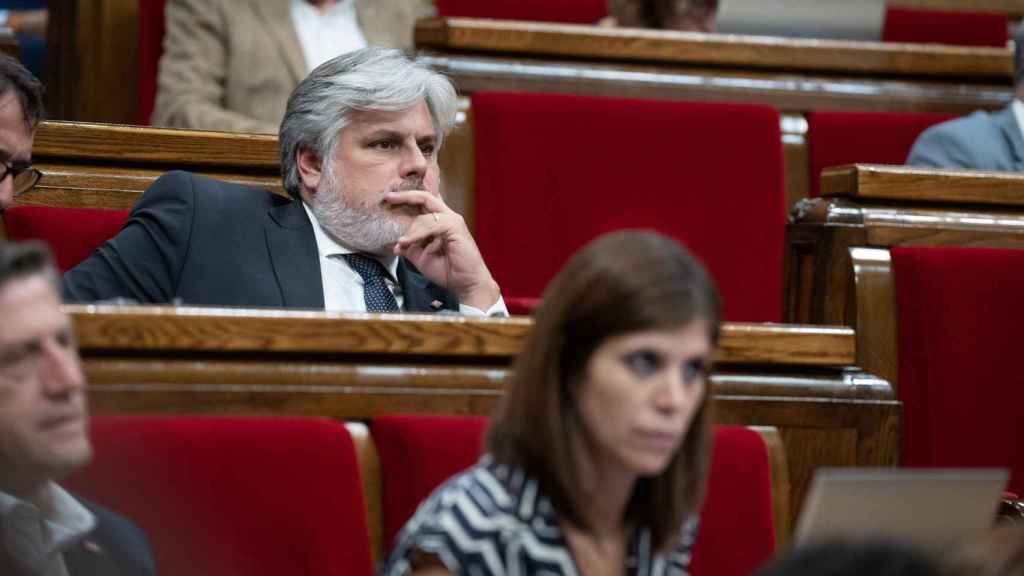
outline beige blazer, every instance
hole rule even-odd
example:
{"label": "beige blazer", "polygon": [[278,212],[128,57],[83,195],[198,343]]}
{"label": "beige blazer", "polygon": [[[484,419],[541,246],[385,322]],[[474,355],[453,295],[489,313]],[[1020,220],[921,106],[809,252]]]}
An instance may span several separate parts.
{"label": "beige blazer", "polygon": [[[159,65],[157,96],[152,121],[157,126],[242,132],[277,133],[289,94],[308,73],[302,50],[290,13],[290,0],[167,0],[163,52]],[[357,18],[369,44],[393,47],[411,47],[415,19],[435,14],[431,0],[356,0]]]}

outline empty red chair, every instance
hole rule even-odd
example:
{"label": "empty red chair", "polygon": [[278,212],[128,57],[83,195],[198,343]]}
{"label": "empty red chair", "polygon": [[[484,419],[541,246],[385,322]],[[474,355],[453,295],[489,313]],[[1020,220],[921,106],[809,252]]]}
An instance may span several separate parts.
{"label": "empty red chair", "polygon": [[163,48],[162,44],[165,30],[165,16],[164,9],[166,0],[138,0],[137,92],[137,108],[136,123],[140,125],[149,125],[156,98],[158,67]]}
{"label": "empty red chair", "polygon": [[1011,468],[1010,492],[1024,493],[1024,422],[1020,408],[1024,377],[1017,360],[1020,353],[1019,332],[1024,323],[1024,306],[1020,305],[1024,287],[1024,250],[1011,250],[951,247],[901,247],[891,249],[898,308],[898,395],[904,406],[902,463],[916,467],[1007,467]]}
{"label": "empty red chair", "polygon": [[[716,427],[707,495],[700,519],[701,525],[695,547],[692,573],[717,576],[747,576],[774,553],[775,539],[771,485],[771,464],[764,440],[758,432],[743,427]],[[372,434],[380,456],[383,509],[383,538],[387,548],[423,499],[447,478],[473,465],[480,456],[487,419],[479,417],[403,415],[375,418],[372,424]]]}
{"label": "empty red chair", "polygon": [[823,169],[846,164],[863,163],[901,165],[905,163],[911,148],[921,132],[933,125],[951,119],[956,116],[934,113],[846,112],[823,111],[807,114],[811,186],[812,196],[819,196],[820,175]]}
{"label": "empty red chair", "polygon": [[59,270],[65,272],[90,256],[98,247],[118,233],[127,220],[129,210],[32,206],[15,206],[8,209],[2,214],[8,240],[20,240],[37,239],[47,242],[55,256]]}
{"label": "empty red chair", "polygon": [[889,7],[886,12],[882,38],[886,42],[933,43],[968,46],[1006,47],[1008,39],[1008,19],[1006,15],[996,13],[895,8]]}
{"label": "empty red chair", "polygon": [[372,575],[370,544],[360,474],[351,437],[343,424],[323,419],[294,418],[162,417],[100,417],[93,418],[92,436],[96,454],[92,464],[66,484],[74,491],[131,518],[148,536],[161,574],[237,574],[277,576],[285,574]]}
{"label": "empty red chair", "polygon": [[593,24],[607,15],[607,0],[601,0],[436,0],[438,15],[446,17],[464,17],[519,20],[587,24]]}
{"label": "empty red chair", "polygon": [[734,321],[780,321],[784,224],[783,164],[778,112],[771,107],[741,104],[640,100],[557,94],[475,93],[472,101],[476,157],[475,236],[488,265],[507,296],[536,298],[572,253],[599,234],[623,228],[652,228],[682,241],[702,259],[716,280],[724,301],[724,318]]}

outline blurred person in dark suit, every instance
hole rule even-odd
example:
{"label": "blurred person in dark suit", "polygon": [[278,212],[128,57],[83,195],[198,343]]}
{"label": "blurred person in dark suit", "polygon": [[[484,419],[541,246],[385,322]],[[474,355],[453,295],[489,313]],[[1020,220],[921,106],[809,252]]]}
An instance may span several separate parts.
{"label": "blurred person in dark suit", "polygon": [[90,461],[92,450],[88,435],[88,414],[84,378],[70,319],[61,309],[57,287],[58,275],[46,248],[36,243],[0,243],[0,436],[0,574],[14,576],[152,575],[156,572],[150,548],[141,532],[127,520],[103,508],[67,493],[56,482]]}

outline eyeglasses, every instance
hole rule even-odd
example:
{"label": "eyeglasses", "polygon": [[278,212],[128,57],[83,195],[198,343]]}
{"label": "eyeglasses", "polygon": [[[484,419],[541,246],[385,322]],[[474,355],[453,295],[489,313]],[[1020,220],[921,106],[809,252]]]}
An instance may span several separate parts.
{"label": "eyeglasses", "polygon": [[13,194],[14,197],[19,196],[32,189],[38,182],[42,176],[41,172],[30,165],[13,165],[7,162],[0,162],[0,184],[9,174],[12,178]]}

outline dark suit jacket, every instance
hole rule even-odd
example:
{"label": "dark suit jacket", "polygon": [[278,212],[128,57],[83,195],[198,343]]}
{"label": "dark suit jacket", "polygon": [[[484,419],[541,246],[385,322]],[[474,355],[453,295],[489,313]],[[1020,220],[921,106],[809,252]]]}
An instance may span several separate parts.
{"label": "dark suit jacket", "polygon": [[[140,197],[123,229],[85,261],[64,274],[62,289],[66,302],[90,302],[121,297],[145,303],[169,303],[177,301],[182,304],[324,309],[323,291],[318,252],[312,226],[301,203],[274,194],[267,190],[219,181],[176,170],[161,177]],[[428,281],[405,259],[399,261],[398,280],[403,290],[406,311],[434,312],[431,301],[441,301],[444,309],[459,310],[454,294]]]}
{"label": "dark suit jacket", "polygon": [[[137,527],[125,518],[97,505],[75,496],[96,518],[96,527],[78,544],[64,553],[64,560],[70,576],[152,576],[156,574],[155,564],[151,550],[145,537]],[[15,567],[4,546],[0,545],[0,574],[7,576],[20,576]]]}
{"label": "dark suit jacket", "polygon": [[970,115],[933,126],[921,134],[913,146],[907,160],[907,165],[984,170],[1007,171],[1024,171],[1024,141],[1011,105],[997,112],[976,112]]}

